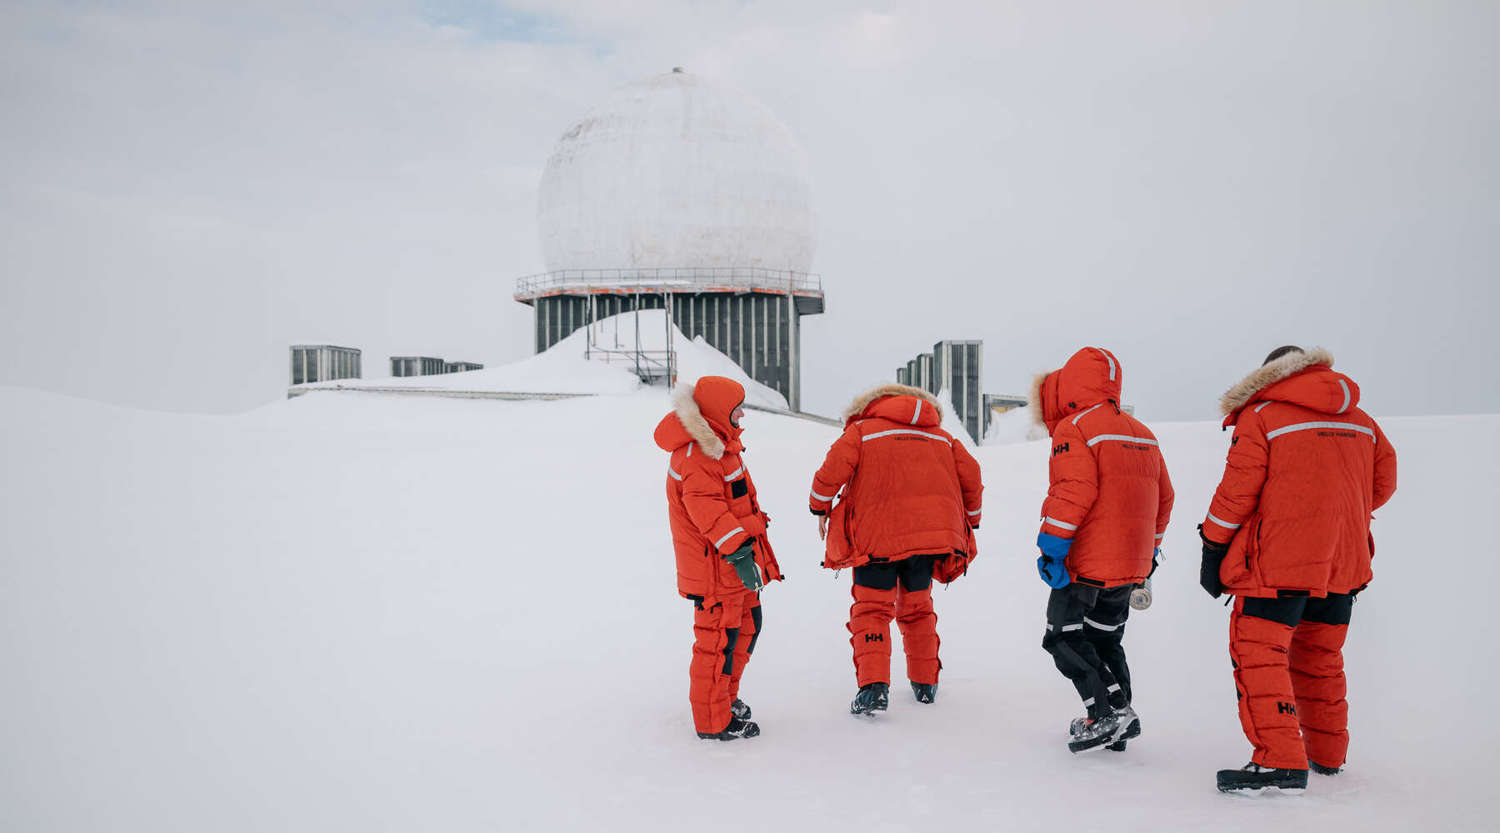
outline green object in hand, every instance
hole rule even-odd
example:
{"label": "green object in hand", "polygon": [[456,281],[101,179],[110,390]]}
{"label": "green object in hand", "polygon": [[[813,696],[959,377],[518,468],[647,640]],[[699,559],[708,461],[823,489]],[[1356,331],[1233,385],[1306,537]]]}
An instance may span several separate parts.
{"label": "green object in hand", "polygon": [[755,561],[754,549],[748,540],[739,548],[733,552],[723,557],[728,564],[733,567],[747,590],[756,591],[760,590],[763,585],[759,568]]}

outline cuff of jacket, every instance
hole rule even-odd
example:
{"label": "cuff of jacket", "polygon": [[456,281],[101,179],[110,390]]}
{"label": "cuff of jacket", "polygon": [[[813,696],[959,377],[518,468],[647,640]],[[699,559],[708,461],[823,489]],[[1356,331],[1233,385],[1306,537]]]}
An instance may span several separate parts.
{"label": "cuff of jacket", "polygon": [[1066,558],[1073,542],[1071,538],[1062,538],[1043,532],[1038,535],[1037,546],[1044,555],[1060,560]]}
{"label": "cuff of jacket", "polygon": [[1227,547],[1233,539],[1241,525],[1239,524],[1228,525],[1218,520],[1210,514],[1206,516],[1200,527],[1200,537],[1207,542]]}

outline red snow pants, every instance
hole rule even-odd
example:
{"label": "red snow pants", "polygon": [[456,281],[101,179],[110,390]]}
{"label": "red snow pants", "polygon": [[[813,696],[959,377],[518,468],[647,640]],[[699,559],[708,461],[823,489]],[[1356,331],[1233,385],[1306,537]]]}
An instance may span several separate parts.
{"label": "red snow pants", "polygon": [[1343,766],[1348,746],[1346,687],[1342,651],[1352,611],[1353,595],[1331,593],[1325,598],[1236,598],[1230,622],[1230,649],[1238,698],[1238,710],[1244,732],[1255,749],[1251,760],[1263,767],[1307,770],[1309,760],[1327,767]]}
{"label": "red snow pants", "polygon": [[746,589],[733,592],[721,592],[706,602],[694,596],[694,641],[689,671],[690,681],[689,699],[696,731],[700,733],[718,733],[728,726],[731,716],[730,706],[738,694],[740,680],[761,629],[762,615],[758,593]]}
{"label": "red snow pants", "polygon": [[895,618],[901,631],[907,664],[907,678],[913,682],[936,685],[941,667],[938,654],[940,642],[936,629],[937,617],[934,611],[931,590],[934,556],[918,555],[896,562],[868,564],[855,568],[852,590],[853,601],[848,626],[857,680],[860,687],[876,682],[890,683],[890,621]]}

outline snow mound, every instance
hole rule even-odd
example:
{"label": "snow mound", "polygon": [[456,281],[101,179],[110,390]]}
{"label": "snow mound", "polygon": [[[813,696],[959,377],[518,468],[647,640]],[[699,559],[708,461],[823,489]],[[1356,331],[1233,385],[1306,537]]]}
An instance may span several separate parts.
{"label": "snow mound", "polygon": [[[294,391],[327,390],[394,390],[457,393],[604,395],[629,394],[643,385],[635,370],[635,354],[640,350],[646,363],[660,362],[669,342],[663,310],[646,310],[604,318],[569,335],[544,352],[507,365],[459,373],[412,377],[382,377],[328,381],[292,387]],[[775,410],[789,410],[787,400],[774,390],[753,380],[733,361],[700,338],[689,340],[674,324],[669,341],[677,356],[677,380],[691,382],[707,374],[733,378],[745,387],[748,404]]]}

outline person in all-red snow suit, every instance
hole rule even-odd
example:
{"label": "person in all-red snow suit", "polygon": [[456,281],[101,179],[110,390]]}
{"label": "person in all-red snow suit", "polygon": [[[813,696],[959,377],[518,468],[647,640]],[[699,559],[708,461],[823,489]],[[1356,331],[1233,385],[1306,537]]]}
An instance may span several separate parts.
{"label": "person in all-red snow suit", "polygon": [[1088,346],[1075,353],[1061,369],[1037,377],[1031,397],[1033,418],[1051,433],[1050,488],[1042,507],[1038,567],[1043,580],[1053,589],[1049,597],[1043,646],[1052,656],[1059,671],[1073,683],[1088,713],[1071,722],[1069,747],[1074,753],[1106,746],[1117,751],[1140,732],[1140,722],[1132,706],[1131,678],[1122,644],[1131,591],[1151,575],[1169,519],[1175,495],[1156,439],[1146,426],[1119,408],[1123,371],[1112,352]]}
{"label": "person in all-red snow suit", "polygon": [[760,734],[749,706],[737,698],[740,681],[763,624],[759,592],[766,582],[782,578],[765,530],[771,518],[759,508],[756,490],[744,462],[739,421],[743,415],[744,389],[739,383],[724,377],[704,376],[693,385],[680,385],[673,399],[674,410],[662,419],[653,434],[657,445],[671,454],[666,474],[668,513],[675,551],[678,593],[694,603],[694,642],[689,670],[689,697],[694,724],[700,738],[728,740]]}
{"label": "person in all-red snow suit", "polygon": [[863,714],[887,709],[890,678],[890,622],[894,616],[902,634],[909,680],[918,702],[934,703],[941,666],[931,588],[933,578],[949,583],[964,573],[977,551],[973,533],[981,518],[982,483],[979,465],[964,447],[940,427],[942,416],[938,403],[927,391],[901,385],[882,385],[859,396],[845,412],[846,427],[812,480],[809,510],[819,517],[819,532],[826,542],[823,566],[833,569],[853,568],[852,603],[848,626],[859,690],[850,713]]}
{"label": "person in all-red snow suit", "polygon": [[1371,513],[1386,503],[1396,489],[1396,455],[1376,421],[1358,408],[1360,389],[1350,378],[1332,370],[1333,358],[1327,351],[1286,346],[1273,351],[1259,367],[1222,396],[1223,427],[1234,426],[1225,471],[1200,529],[1203,545],[1200,584],[1215,598],[1226,592],[1236,597],[1230,620],[1230,649],[1242,728],[1255,750],[1248,766],[1218,772],[1219,789],[1305,788],[1309,769],[1332,776],[1343,766],[1349,741],[1342,652],[1355,595],[1371,582],[1374,545],[1370,529]]}

